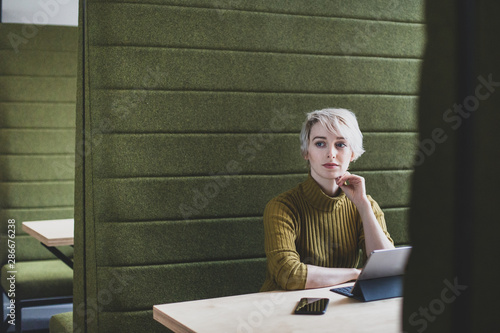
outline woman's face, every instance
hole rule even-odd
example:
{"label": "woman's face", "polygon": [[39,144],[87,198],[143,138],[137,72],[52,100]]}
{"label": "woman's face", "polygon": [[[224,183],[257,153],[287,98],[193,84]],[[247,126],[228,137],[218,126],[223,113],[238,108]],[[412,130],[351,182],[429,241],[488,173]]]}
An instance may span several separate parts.
{"label": "woman's face", "polygon": [[310,162],[311,176],[318,182],[329,181],[341,176],[347,171],[350,162],[354,159],[354,155],[346,139],[338,135],[327,130],[322,124],[318,122],[312,126],[309,139],[308,151],[305,159]]}

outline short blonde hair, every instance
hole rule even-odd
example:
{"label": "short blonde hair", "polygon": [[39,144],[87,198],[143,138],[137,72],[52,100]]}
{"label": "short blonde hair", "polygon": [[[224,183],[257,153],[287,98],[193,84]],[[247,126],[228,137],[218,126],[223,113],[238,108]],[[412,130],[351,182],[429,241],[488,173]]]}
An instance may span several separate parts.
{"label": "short blonde hair", "polygon": [[347,109],[335,108],[328,108],[326,109],[318,110],[308,113],[305,121],[303,124],[300,136],[301,146],[301,152],[304,157],[307,157],[311,129],[313,125],[319,122],[322,125],[330,132],[341,136],[345,138],[354,154],[354,158],[353,161],[360,157],[365,151],[363,147],[363,136],[360,130],[355,114]]}

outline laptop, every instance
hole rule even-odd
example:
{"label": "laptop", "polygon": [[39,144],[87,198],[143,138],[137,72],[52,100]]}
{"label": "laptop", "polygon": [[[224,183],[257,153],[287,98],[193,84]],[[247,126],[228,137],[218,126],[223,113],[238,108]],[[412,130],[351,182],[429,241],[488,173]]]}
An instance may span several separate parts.
{"label": "laptop", "polygon": [[402,296],[402,291],[403,277],[411,250],[411,246],[401,247],[392,249],[376,250],[371,253],[364,266],[353,287],[342,287],[329,289],[333,292],[337,293],[363,301],[369,301]]}

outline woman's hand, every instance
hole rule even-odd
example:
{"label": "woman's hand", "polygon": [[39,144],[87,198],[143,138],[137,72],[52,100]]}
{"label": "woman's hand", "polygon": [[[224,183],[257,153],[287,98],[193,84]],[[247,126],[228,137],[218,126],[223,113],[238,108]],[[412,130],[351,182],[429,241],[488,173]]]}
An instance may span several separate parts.
{"label": "woman's hand", "polygon": [[343,190],[346,195],[356,206],[360,214],[364,229],[366,253],[370,254],[373,250],[394,248],[393,244],[388,239],[385,235],[373,212],[371,205],[366,194],[365,183],[364,178],[347,172],[342,176],[337,178],[336,181],[337,185]]}
{"label": "woman's hand", "polygon": [[346,172],[343,176],[336,178],[336,182],[338,186],[343,190],[346,195],[359,209],[369,203],[366,193],[365,184],[365,178]]}
{"label": "woman's hand", "polygon": [[307,265],[307,278],[305,286],[305,289],[326,287],[327,286],[331,286],[343,283],[357,279],[361,271],[361,270],[354,268],[330,268],[311,265]]}

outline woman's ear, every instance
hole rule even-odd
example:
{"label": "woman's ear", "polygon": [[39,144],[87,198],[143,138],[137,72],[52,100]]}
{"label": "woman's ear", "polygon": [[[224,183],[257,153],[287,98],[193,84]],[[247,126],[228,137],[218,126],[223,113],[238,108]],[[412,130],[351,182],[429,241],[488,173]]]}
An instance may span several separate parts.
{"label": "woman's ear", "polygon": [[350,162],[353,162],[355,158],[355,155],[353,151],[350,159]]}

